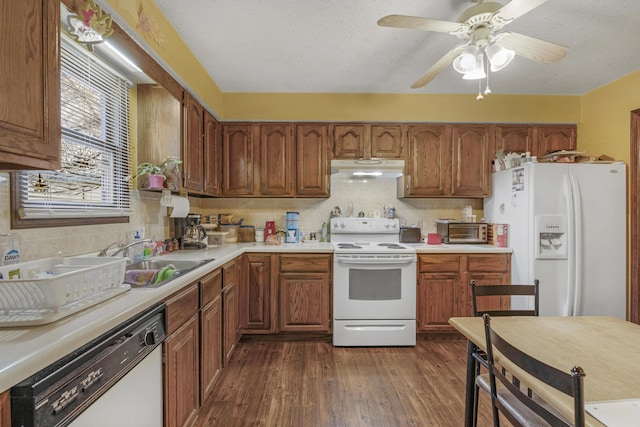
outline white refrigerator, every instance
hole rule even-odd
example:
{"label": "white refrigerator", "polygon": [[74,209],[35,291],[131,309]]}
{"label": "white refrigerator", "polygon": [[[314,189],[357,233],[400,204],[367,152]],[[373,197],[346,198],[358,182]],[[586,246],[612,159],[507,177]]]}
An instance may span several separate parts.
{"label": "white refrigerator", "polygon": [[[531,284],[536,279],[540,280],[539,303],[540,315],[610,315],[625,319],[627,299],[627,268],[626,167],[624,163],[601,164],[526,163],[519,167],[492,174],[492,197],[484,199],[484,214],[486,223],[508,224],[508,246],[512,249],[511,284]],[[512,297],[512,306],[521,308],[532,304],[521,297]]]}

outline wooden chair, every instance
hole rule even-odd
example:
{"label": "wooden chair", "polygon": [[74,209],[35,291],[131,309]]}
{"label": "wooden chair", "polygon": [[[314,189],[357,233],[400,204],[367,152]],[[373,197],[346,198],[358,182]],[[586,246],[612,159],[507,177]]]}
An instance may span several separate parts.
{"label": "wooden chair", "polygon": [[[471,280],[470,284],[472,292],[472,306],[474,316],[481,316],[487,314],[494,316],[538,316],[539,308],[539,280],[535,279],[533,285],[479,285],[475,280]],[[471,352],[474,362],[475,375],[474,398],[473,426],[477,426],[477,418],[479,390],[483,385],[488,393],[488,377],[479,378],[481,366],[488,368],[487,357],[485,353],[476,347],[474,347]],[[518,296],[529,297],[533,302],[533,309],[515,309],[505,308],[504,298],[509,298],[512,296]],[[515,380],[517,385],[517,377]]]}
{"label": "wooden chair", "polygon": [[[578,366],[573,367],[570,372],[565,372],[544,363],[527,354],[502,338],[491,326],[491,316],[485,313],[483,317],[485,329],[487,356],[489,367],[490,389],[494,422],[494,427],[499,427],[499,411],[515,426],[525,426],[584,427],[585,421],[583,386],[584,371]],[[574,403],[574,417],[571,421],[560,414],[546,402],[536,395],[515,385],[505,372],[504,368],[497,367],[495,362],[494,351],[500,353],[501,361],[507,359],[511,364],[547,385],[571,397]]]}

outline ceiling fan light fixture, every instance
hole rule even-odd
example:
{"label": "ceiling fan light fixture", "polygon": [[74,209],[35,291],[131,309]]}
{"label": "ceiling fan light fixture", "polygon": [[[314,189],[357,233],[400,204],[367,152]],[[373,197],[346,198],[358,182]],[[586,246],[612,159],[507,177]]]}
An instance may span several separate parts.
{"label": "ceiling fan light fixture", "polygon": [[465,74],[477,68],[477,59],[479,51],[478,47],[475,45],[467,45],[459,56],[454,59],[453,65],[454,69],[461,74]]}
{"label": "ceiling fan light fixture", "polygon": [[496,72],[504,68],[514,59],[515,55],[514,51],[503,47],[494,42],[488,45],[485,49],[486,54],[489,61],[491,65],[491,71]]}
{"label": "ceiling fan light fixture", "polygon": [[463,75],[463,80],[475,80],[482,79],[486,78],[486,74],[484,70],[484,55],[480,51],[476,57],[476,66],[471,70]]}

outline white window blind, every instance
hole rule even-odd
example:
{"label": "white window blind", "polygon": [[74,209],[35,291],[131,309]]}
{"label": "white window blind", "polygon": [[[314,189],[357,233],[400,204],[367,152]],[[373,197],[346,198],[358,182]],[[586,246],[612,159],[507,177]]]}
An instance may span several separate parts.
{"label": "white window blind", "polygon": [[18,184],[19,215],[23,219],[76,218],[125,216],[130,214],[130,193],[127,178],[129,174],[129,82],[104,63],[69,39],[62,37],[61,44],[61,124],[62,132],[61,169],[56,171],[36,171],[17,174]]}

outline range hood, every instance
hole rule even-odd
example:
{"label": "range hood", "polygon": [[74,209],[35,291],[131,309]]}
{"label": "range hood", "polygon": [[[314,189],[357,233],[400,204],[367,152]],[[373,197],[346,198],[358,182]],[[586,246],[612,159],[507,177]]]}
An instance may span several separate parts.
{"label": "range hood", "polygon": [[391,178],[396,178],[403,175],[404,167],[404,160],[379,159],[359,160],[331,160],[331,173],[350,178],[360,179]]}

